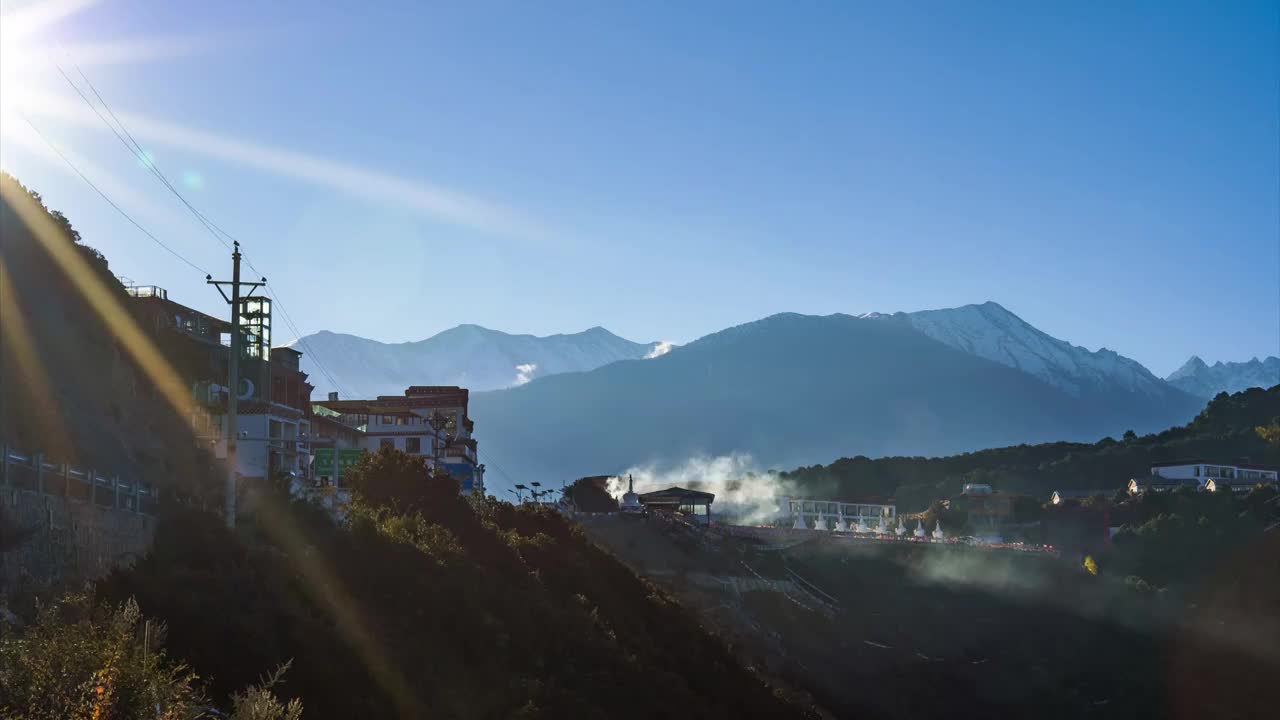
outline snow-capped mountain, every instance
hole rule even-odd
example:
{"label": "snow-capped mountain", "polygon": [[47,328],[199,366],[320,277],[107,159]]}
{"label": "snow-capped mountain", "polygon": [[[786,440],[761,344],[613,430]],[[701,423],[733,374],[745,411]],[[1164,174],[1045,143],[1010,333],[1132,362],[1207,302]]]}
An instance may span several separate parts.
{"label": "snow-capped mountain", "polygon": [[1136,361],[1104,348],[1095,352],[1053,337],[1039,330],[997,303],[987,302],[979,305],[967,305],[956,308],[892,314],[869,313],[861,317],[886,319],[907,324],[934,339],[966,352],[1025,372],[1077,397],[1090,392],[1120,390],[1158,397],[1171,394],[1169,386]]}
{"label": "snow-capped mountain", "polygon": [[1220,392],[1234,393],[1253,387],[1269,388],[1280,383],[1280,358],[1273,356],[1260,360],[1256,357],[1247,362],[1218,362],[1210,366],[1197,356],[1192,356],[1184,365],[1166,378],[1168,382],[1191,394],[1204,398],[1211,398]]}
{"label": "snow-capped mountain", "polygon": [[652,361],[614,363],[589,372],[556,375],[512,388],[473,396],[471,410],[489,453],[507,467],[520,467],[523,481],[550,482],[587,475],[619,472],[638,465],[676,463],[692,458],[748,453],[763,467],[784,468],[858,455],[944,455],[990,447],[1055,440],[1094,441],[1130,430],[1144,434],[1186,422],[1205,406],[1202,401],[1142,372],[1112,353],[1090,353],[1044,336],[996,306],[957,309],[951,323],[938,314],[918,318],[930,333],[916,328],[911,318],[857,318],[847,315],[810,316],[783,313],[705,336]]}
{"label": "snow-capped mountain", "polygon": [[510,334],[466,323],[421,341],[389,344],[352,335],[322,331],[302,338],[293,345],[302,352],[301,365],[316,388],[315,398],[335,389],[353,397],[374,397],[378,395],[400,394],[410,385],[457,385],[478,391],[499,389],[523,384],[536,377],[589,370],[621,360],[655,357],[670,349],[670,343],[634,343],[599,327],[572,334],[560,334],[543,337]]}

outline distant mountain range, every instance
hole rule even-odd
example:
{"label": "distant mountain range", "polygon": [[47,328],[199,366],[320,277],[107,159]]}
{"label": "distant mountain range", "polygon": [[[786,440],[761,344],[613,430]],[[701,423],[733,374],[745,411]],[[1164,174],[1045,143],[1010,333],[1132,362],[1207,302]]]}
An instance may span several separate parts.
{"label": "distant mountain range", "polygon": [[[1280,384],[1280,358],[1208,366],[1196,357],[1166,379],[1158,378],[1138,362],[1107,349],[1091,351],[1046,334],[995,302],[909,313],[815,316],[782,314],[715,333],[677,349],[666,343],[635,343],[598,327],[579,333],[542,337],[510,334],[465,324],[418,342],[391,344],[324,331],[299,340],[303,366],[320,394],[332,390],[329,375],[352,397],[398,394],[412,384],[457,384],[474,390],[472,409],[485,457],[499,467],[517,469],[522,479],[550,482],[624,470],[627,466],[742,451],[768,466],[784,468],[853,455],[940,455],[1003,445],[1054,440],[1094,441],[1106,435],[1159,430],[1186,422],[1217,392]],[[318,354],[327,373],[313,363]]]}
{"label": "distant mountain range", "polygon": [[[302,353],[302,369],[308,373],[319,398],[335,388],[334,382],[351,397],[374,397],[378,395],[402,394],[409,385],[457,385],[480,391],[512,387],[546,375],[590,370],[618,361],[660,355],[671,347],[669,343],[636,343],[622,338],[599,326],[579,333],[546,336],[514,335],[469,324],[457,326],[421,341],[390,344],[355,336],[324,331],[303,337],[294,344]],[[324,369],[316,364],[317,355]]]}
{"label": "distant mountain range", "polygon": [[941,455],[1004,445],[1062,439],[1091,441],[1131,429],[1142,434],[1185,422],[1203,407],[1203,401],[1153,376],[1139,364],[1109,351],[1089,352],[1043,334],[997,304],[989,304],[915,314],[822,317],[781,314],[712,334],[649,362],[617,362],[588,372],[546,377],[513,389],[473,396],[472,410],[491,458],[502,467],[519,469],[520,480],[553,482],[583,475],[617,472],[635,464],[675,462],[692,456],[750,452],[762,465],[784,468],[850,455]]}
{"label": "distant mountain range", "polygon": [[1192,356],[1183,366],[1166,378],[1169,383],[1187,392],[1202,398],[1211,398],[1223,391],[1234,393],[1252,387],[1269,387],[1280,384],[1280,358],[1271,356],[1262,361],[1255,357],[1247,362],[1218,362],[1210,366],[1197,356]]}

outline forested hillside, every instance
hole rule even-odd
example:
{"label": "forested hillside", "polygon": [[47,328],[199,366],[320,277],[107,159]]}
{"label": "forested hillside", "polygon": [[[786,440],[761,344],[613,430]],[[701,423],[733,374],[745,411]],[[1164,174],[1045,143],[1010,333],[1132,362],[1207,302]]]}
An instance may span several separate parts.
{"label": "forested hillside", "polygon": [[[222,708],[236,705],[236,693],[260,685],[265,673],[288,666],[274,694],[300,701],[305,718],[513,718],[804,717],[809,713],[784,701],[685,609],[593,544],[559,514],[546,508],[459,497],[456,480],[428,472],[422,461],[388,448],[363,460],[350,476],[361,494],[340,524],[318,506],[275,491],[261,492],[234,534],[211,513],[172,505],[165,511],[153,551],[131,569],[117,572],[96,586],[97,599],[69,598],[17,633],[0,625],[0,711],[24,717],[57,718],[81,708],[92,717],[133,718],[139,705],[160,707],[167,718],[196,718],[202,698]],[[265,720],[278,715],[236,715]],[[14,608],[30,617],[35,607]]]}
{"label": "forested hillside", "polygon": [[856,497],[868,495],[894,496],[903,510],[923,510],[932,500],[957,495],[965,482],[987,482],[1004,491],[1028,493],[1046,500],[1055,489],[1120,489],[1131,478],[1147,475],[1151,463],[1179,459],[1203,457],[1228,462],[1246,458],[1255,463],[1280,464],[1280,447],[1264,439],[1257,428],[1272,425],[1280,418],[1280,386],[1267,389],[1256,388],[1231,395],[1220,393],[1188,424],[1141,437],[1127,433],[1119,440],[1109,437],[1094,443],[1059,442],[1006,447],[943,457],[888,457],[873,459],[863,456],[842,458],[830,464],[801,467],[784,475],[806,494],[814,496]]}
{"label": "forested hillside", "polygon": [[[556,512],[486,499],[466,500],[456,495],[456,481],[423,472],[418,478],[419,498],[395,490],[395,506],[358,505],[341,527],[313,505],[269,496],[238,535],[232,535],[210,514],[175,512],[159,529],[154,551],[134,569],[111,576],[101,589],[111,599],[135,598],[143,610],[167,621],[170,649],[212,679],[216,698],[251,683],[267,668],[292,660],[283,694],[302,698],[308,718],[723,717],[799,715],[739,664],[722,642],[702,629],[692,616],[587,540]],[[352,472],[353,483],[373,475],[372,488],[414,462],[386,449]]]}

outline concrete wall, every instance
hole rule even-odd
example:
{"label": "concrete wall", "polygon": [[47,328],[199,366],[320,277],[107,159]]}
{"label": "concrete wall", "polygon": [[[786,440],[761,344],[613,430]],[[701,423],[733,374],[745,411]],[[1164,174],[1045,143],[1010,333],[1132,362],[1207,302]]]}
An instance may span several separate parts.
{"label": "concrete wall", "polygon": [[15,549],[0,554],[0,593],[14,592],[25,586],[74,585],[103,576],[116,566],[130,564],[148,550],[152,542],[156,519],[121,508],[103,507],[80,500],[13,488],[4,488],[0,493],[4,514],[5,536],[12,530],[31,532]]}

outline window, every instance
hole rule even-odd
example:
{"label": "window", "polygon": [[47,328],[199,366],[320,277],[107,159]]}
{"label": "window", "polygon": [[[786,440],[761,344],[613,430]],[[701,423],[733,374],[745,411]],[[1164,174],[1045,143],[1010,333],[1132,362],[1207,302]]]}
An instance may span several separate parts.
{"label": "window", "polygon": [[382,438],[380,441],[380,448],[395,448],[395,442],[394,438]]}
{"label": "window", "polygon": [[382,415],[381,418],[381,424],[386,425],[394,425],[394,417],[387,415]]}
{"label": "window", "polygon": [[417,454],[421,452],[421,439],[417,437],[411,437],[405,439],[405,452],[413,454]]}
{"label": "window", "polygon": [[1200,466],[1195,466],[1194,471],[1194,476],[1198,478],[1201,474],[1201,470]]}

